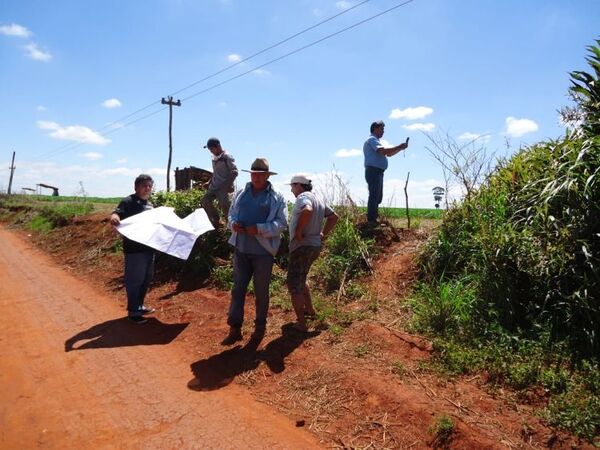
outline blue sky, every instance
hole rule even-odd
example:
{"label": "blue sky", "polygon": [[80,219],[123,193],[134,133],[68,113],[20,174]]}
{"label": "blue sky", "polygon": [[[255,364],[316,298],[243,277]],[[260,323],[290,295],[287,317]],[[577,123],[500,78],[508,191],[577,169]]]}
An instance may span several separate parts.
{"label": "blue sky", "polygon": [[[415,0],[388,13],[257,70],[262,65],[402,3],[394,0],[372,0],[356,7],[363,0],[171,0],[91,1],[0,0],[0,167],[0,191],[8,188],[10,157],[16,151],[13,191],[43,183],[58,186],[62,195],[73,195],[81,185],[90,196],[123,196],[132,192],[133,178],[142,171],[153,174],[158,190],[165,189],[168,151],[168,112],[159,101],[172,93],[183,105],[173,109],[173,167],[210,167],[209,154],[202,147],[209,136],[217,136],[243,169],[258,156],[265,156],[278,174],[271,180],[291,198],[285,185],[294,172],[310,173],[317,185],[326,186],[333,169],[345,180],[356,202],[364,203],[367,196],[363,172],[362,146],[373,120],[386,121],[385,141],[396,145],[411,136],[409,151],[391,158],[386,177],[384,205],[404,206],[404,182],[410,171],[409,202],[411,207],[433,207],[432,186],[443,185],[441,169],[428,154],[426,132],[444,131],[460,142],[481,134],[489,150],[505,156],[521,146],[564,134],[556,111],[568,103],[569,70],[587,70],[585,48],[600,36],[600,0]],[[177,91],[347,9],[344,14],[254,58],[181,92]],[[248,174],[240,174],[238,185],[248,180]]]}

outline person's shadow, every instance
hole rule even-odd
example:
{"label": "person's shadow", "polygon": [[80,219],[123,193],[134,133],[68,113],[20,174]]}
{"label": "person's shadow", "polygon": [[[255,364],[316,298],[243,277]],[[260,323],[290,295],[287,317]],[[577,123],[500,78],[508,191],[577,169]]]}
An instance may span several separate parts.
{"label": "person's shadow", "polygon": [[282,335],[269,343],[263,350],[257,351],[263,336],[251,338],[245,346],[240,345],[191,364],[191,368],[194,378],[188,382],[188,389],[199,391],[209,391],[222,388],[230,384],[239,374],[256,369],[263,360],[273,373],[280,373],[285,369],[284,360],[290,354],[307,339],[317,336],[320,332],[301,333],[293,329],[292,323],[282,326]]}
{"label": "person's shadow", "polygon": [[[95,325],[88,329],[80,332],[65,341],[65,352],[88,349],[121,347],[143,345],[165,345],[173,341],[188,325],[188,323],[168,324],[163,323],[154,318],[149,318],[147,322],[143,324],[137,324],[130,322],[125,316],[124,318],[114,319]],[[87,341],[76,347],[74,346],[81,341]]]}

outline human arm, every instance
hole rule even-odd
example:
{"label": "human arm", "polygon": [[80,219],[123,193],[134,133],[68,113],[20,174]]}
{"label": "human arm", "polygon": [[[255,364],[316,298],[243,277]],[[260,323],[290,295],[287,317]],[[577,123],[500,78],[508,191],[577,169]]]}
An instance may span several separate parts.
{"label": "human arm", "polygon": [[409,143],[405,142],[403,143],[393,147],[383,148],[385,147],[379,147],[377,148],[377,152],[384,155],[388,157],[394,156],[395,155],[401,151],[406,149]]}
{"label": "human arm", "polygon": [[129,214],[128,213],[129,210],[128,205],[128,197],[122,199],[117,206],[113,211],[110,217],[110,224],[113,226],[118,226],[121,220],[127,218]]}
{"label": "human arm", "polygon": [[300,213],[296,226],[295,231],[293,238],[297,240],[297,241],[301,241],[303,237],[303,233],[304,229],[309,222],[312,216],[313,212],[312,206],[306,204]]}
{"label": "human arm", "polygon": [[328,236],[337,223],[339,219],[339,217],[336,213],[332,211],[332,213],[327,216],[326,217],[326,221],[323,229],[321,233],[321,238],[323,243],[328,237]]}

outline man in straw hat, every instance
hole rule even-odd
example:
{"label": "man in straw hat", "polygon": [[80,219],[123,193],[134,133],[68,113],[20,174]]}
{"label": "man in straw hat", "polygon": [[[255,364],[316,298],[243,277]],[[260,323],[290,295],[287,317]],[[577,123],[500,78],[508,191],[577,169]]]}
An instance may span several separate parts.
{"label": "man in straw hat", "polygon": [[316,196],[312,191],[312,181],[303,174],[295,174],[290,181],[291,190],[296,199],[291,215],[289,230],[290,242],[289,247],[290,253],[287,280],[287,285],[292,299],[292,303],[298,322],[293,326],[298,331],[307,332],[306,317],[315,317],[315,312],[312,303],[309,287],[306,280],[311,266],[317,258],[320,252],[322,243],[327,237],[338,221],[338,217],[331,207],[327,206],[320,197]]}
{"label": "man in straw hat", "polygon": [[282,195],[275,191],[268,178],[276,173],[269,171],[269,162],[264,158],[257,158],[252,164],[250,170],[242,170],[250,173],[251,181],[241,190],[234,195],[229,213],[228,227],[233,231],[229,243],[235,247],[233,262],[233,288],[227,323],[230,327],[229,333],[221,344],[230,345],[242,339],[241,327],[243,323],[245,298],[249,282],[253,278],[256,310],[254,338],[260,340],[264,336],[269,305],[269,288],[274,260],[280,244],[280,234],[287,226],[287,213],[286,204]]}

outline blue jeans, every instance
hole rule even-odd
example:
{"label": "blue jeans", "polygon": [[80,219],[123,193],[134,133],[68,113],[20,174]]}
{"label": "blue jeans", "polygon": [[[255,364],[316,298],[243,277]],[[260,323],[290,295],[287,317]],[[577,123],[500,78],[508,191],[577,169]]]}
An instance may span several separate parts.
{"label": "blue jeans", "polygon": [[367,220],[374,223],[377,219],[378,213],[378,205],[382,202],[383,196],[383,184],[384,170],[370,166],[366,166],[365,169],[365,178],[368,185],[368,191],[369,191],[367,207]]}
{"label": "blue jeans", "polygon": [[124,281],[127,294],[127,308],[129,316],[137,316],[142,314],[141,308],[143,307],[145,296],[149,286],[152,280],[154,268],[154,251],[144,251],[146,252],[125,253],[125,258]]}
{"label": "blue jeans", "polygon": [[266,326],[267,317],[269,305],[269,288],[274,260],[274,257],[270,255],[257,255],[239,252],[236,248],[234,255],[233,262],[233,279],[234,285],[232,291],[232,295],[227,322],[230,326],[237,327],[241,327],[244,319],[244,313],[245,297],[250,280],[253,279],[254,287],[256,312],[255,327],[258,330],[264,330]]}

